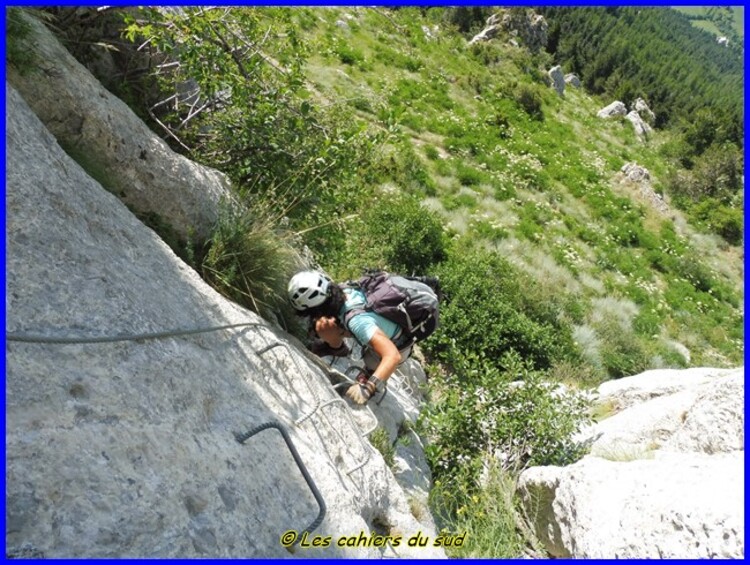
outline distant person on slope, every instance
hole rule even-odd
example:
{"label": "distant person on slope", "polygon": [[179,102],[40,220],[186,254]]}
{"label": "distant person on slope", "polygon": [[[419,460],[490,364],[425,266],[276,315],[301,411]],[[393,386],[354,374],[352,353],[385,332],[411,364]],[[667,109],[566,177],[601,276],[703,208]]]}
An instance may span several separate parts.
{"label": "distant person on slope", "polygon": [[[314,331],[324,343],[315,345],[312,350],[318,354],[348,355],[348,349],[343,338],[353,336],[363,347],[363,358],[367,372],[359,376],[357,382],[347,390],[346,395],[357,404],[364,404],[377,392],[383,390],[384,384],[393,373],[398,365],[409,357],[413,343],[398,324],[374,312],[365,310],[366,300],[365,292],[356,288],[342,288],[325,275],[316,271],[303,271],[293,276],[288,285],[289,298],[293,306],[300,315],[310,317]],[[346,314],[354,310],[359,310],[348,318],[346,325],[340,321],[347,319]]]}

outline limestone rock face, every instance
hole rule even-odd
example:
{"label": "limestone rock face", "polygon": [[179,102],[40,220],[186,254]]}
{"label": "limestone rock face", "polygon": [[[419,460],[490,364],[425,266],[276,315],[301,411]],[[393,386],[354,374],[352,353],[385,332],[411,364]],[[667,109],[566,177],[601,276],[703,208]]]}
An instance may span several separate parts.
{"label": "limestone rock face", "polygon": [[489,17],[483,30],[469,41],[469,45],[482,41],[488,41],[504,33],[511,37],[512,42],[514,37],[520,39],[523,45],[532,52],[536,52],[545,47],[547,43],[547,37],[548,25],[544,17],[529,9],[523,8],[502,9]]}
{"label": "limestone rock face", "polygon": [[627,108],[623,102],[619,101],[614,101],[609,105],[599,111],[597,114],[598,117],[606,119],[618,116],[625,116],[627,113]]}
{"label": "limestone rock face", "polygon": [[642,98],[637,98],[633,104],[632,109],[640,115],[640,117],[650,125],[654,124],[656,118],[653,112],[647,104]]}
{"label": "limestone rock face", "polygon": [[155,214],[174,229],[181,238],[207,236],[216,220],[220,201],[229,198],[229,179],[219,171],[199,165],[175,153],[137,117],[127,105],[106,90],[60,43],[40,22],[29,17],[38,54],[48,68],[21,76],[9,69],[9,79],[49,130],[68,153],[72,155],[108,190],[119,197],[132,209],[143,214]]}
{"label": "limestone rock face", "polygon": [[576,74],[570,73],[565,75],[564,79],[566,83],[576,88],[580,88],[581,87],[581,83],[579,78]]}
{"label": "limestone rock face", "polygon": [[659,397],[664,397],[710,383],[715,379],[733,373],[728,369],[700,368],[689,368],[691,369],[677,370],[663,369],[646,371],[634,376],[604,382],[597,388],[599,403],[611,402],[620,410],[634,406]]}
{"label": "limestone rock face", "polygon": [[[386,430],[395,450],[395,464],[394,473],[396,480],[410,498],[410,503],[418,508],[418,518],[429,528],[436,528],[428,509],[428,497],[431,486],[431,473],[424,451],[424,447],[421,439],[414,429],[424,399],[422,391],[426,384],[426,376],[420,364],[413,357],[406,360],[387,381],[387,391],[384,395],[375,397],[364,407],[353,408],[355,417],[363,428],[368,429],[376,426]],[[351,368],[362,366],[361,349],[354,339],[347,339],[352,354],[346,358],[324,357],[323,359],[342,374],[350,374],[357,371]],[[346,389],[345,379],[340,379],[342,390]]]}
{"label": "limestone rock face", "polygon": [[578,439],[591,444],[591,453],[575,464],[567,467],[537,467],[526,470],[520,477],[519,490],[526,511],[539,537],[552,556],[563,557],[604,558],[673,558],[744,557],[744,370],[690,369],[684,371],[660,370],[605,383],[598,389],[598,403],[614,414],[585,430]]}
{"label": "limestone rock face", "polygon": [[564,96],[565,84],[566,84],[564,76],[561,67],[558,65],[549,70],[548,74],[552,82],[552,85],[560,96]]}
{"label": "limestone rock face", "polygon": [[[669,211],[669,207],[663,196],[655,192],[651,183],[651,176],[648,170],[634,162],[628,162],[620,169],[625,181],[634,187],[637,191],[636,195],[661,214],[666,215]],[[677,349],[688,363],[690,360],[690,352],[683,346],[675,342],[671,342],[672,346]]]}
{"label": "limestone rock face", "polygon": [[[592,441],[591,455],[612,456],[648,455],[657,450],[714,453],[742,450],[744,441],[743,422],[743,402],[744,392],[742,380],[743,373],[734,371],[726,374],[710,373],[707,382],[690,386],[680,383],[681,389],[672,388],[666,383],[657,391],[649,384],[628,393],[621,391],[607,394],[607,389],[601,390],[598,402],[607,404],[615,414],[601,421],[586,433]],[[644,394],[643,401],[628,405],[637,394]],[[645,373],[658,380],[662,372],[658,370]],[[667,373],[667,381],[673,380],[674,376]]]}
{"label": "limestone rock face", "polygon": [[[296,557],[444,557],[440,548],[408,549],[405,539],[419,531],[434,537],[434,532],[414,517],[409,501],[381,457],[371,446],[326,374],[284,335],[250,312],[222,298],[181,261],[114,196],[105,190],[64,152],[18,93],[6,83],[7,206],[6,391],[6,555],[11,556],[78,557],[290,557],[279,538],[289,529],[301,533],[319,516],[318,505],[280,434],[271,428],[239,444],[234,436],[273,420],[284,425],[328,508],[324,519],[311,535],[331,536],[329,547],[294,549]],[[250,326],[191,335],[97,343],[59,344],[18,342],[19,334],[92,337],[143,334],[166,330],[208,328],[241,322]],[[337,540],[364,532],[403,536],[399,547],[336,546]]]}
{"label": "limestone rock face", "polygon": [[743,481],[743,455],[738,452],[716,456],[659,453],[653,459],[618,462],[588,456],[577,464],[565,468],[545,467],[532,468],[522,474],[519,487],[524,504],[535,519],[536,532],[552,555],[560,557],[607,558],[735,558],[744,556]]}
{"label": "limestone rock face", "polygon": [[639,113],[635,111],[631,111],[626,115],[626,119],[632,123],[636,134],[641,140],[645,140],[652,131],[652,128],[641,117]]}

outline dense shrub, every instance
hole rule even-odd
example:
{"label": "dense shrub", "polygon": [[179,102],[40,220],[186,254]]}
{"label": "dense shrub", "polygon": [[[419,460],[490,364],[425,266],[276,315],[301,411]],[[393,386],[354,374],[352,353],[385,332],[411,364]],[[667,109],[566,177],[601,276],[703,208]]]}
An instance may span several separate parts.
{"label": "dense shrub", "polygon": [[436,192],[436,185],[414,148],[411,144],[403,140],[396,140],[393,144],[384,148],[378,156],[373,167],[373,178],[383,182],[389,182],[396,185],[405,192],[411,194],[423,194],[429,196],[434,196]]}
{"label": "dense shrub", "polygon": [[741,245],[743,228],[743,200],[744,178],[743,174],[744,160],[741,152],[734,144],[713,144],[690,164],[692,168],[688,170],[678,170],[667,178],[667,190],[677,205],[688,212],[698,226],[719,235],[732,245]]}
{"label": "dense shrub", "polygon": [[351,239],[351,261],[359,263],[358,268],[379,266],[397,272],[407,274],[422,274],[430,271],[433,266],[443,260],[446,255],[447,239],[443,229],[443,223],[440,217],[420,204],[419,200],[414,197],[406,195],[388,195],[381,197],[362,213],[359,233]]}
{"label": "dense shrub", "polygon": [[160,80],[161,100],[142,100],[149,112],[168,132],[167,138],[176,150],[187,153],[193,159],[217,168],[228,174],[241,196],[251,198],[259,194],[275,204],[276,211],[290,218],[294,227],[306,228],[329,220],[331,214],[353,204],[357,185],[354,180],[368,162],[373,144],[371,137],[351,116],[351,112],[343,103],[324,107],[313,102],[307,90],[304,69],[309,48],[301,39],[290,10],[280,9],[187,7],[179,10],[140,9],[126,15],[126,38],[149,46],[153,59],[180,62],[155,67],[154,72]]}
{"label": "dense shrub", "polygon": [[365,62],[365,55],[359,50],[343,42],[336,43],[335,52],[341,62],[347,65],[355,65]]}
{"label": "dense shrub", "polygon": [[684,171],[670,178],[668,185],[668,189],[674,196],[696,202],[707,197],[714,198],[726,204],[731,203],[736,194],[743,188],[743,156],[736,146],[729,144],[713,145],[698,158],[690,171]]}
{"label": "dense shrub", "polygon": [[556,320],[547,309],[546,305],[533,300],[535,284],[504,259],[491,251],[464,249],[466,241],[458,241],[448,259],[437,270],[448,298],[441,308],[441,328],[426,345],[443,361],[452,363],[456,355],[470,351],[500,363],[508,351],[514,351],[530,362],[533,368],[549,368],[554,360],[575,354],[570,328]]}
{"label": "dense shrub", "polygon": [[742,245],[744,220],[742,208],[730,207],[725,205],[713,198],[709,198],[701,202],[693,208],[693,212],[698,219],[705,223],[709,230],[719,235],[732,245]]}
{"label": "dense shrub", "polygon": [[437,386],[440,401],[429,405],[420,422],[430,442],[426,450],[431,466],[437,477],[455,475],[460,469],[490,456],[496,458],[507,468],[521,468],[531,465],[562,465],[571,463],[583,454],[582,448],[574,444],[570,437],[586,422],[586,402],[579,394],[556,391],[556,385],[545,381],[545,373],[535,370],[515,352],[506,353],[499,362],[468,351],[456,354],[454,361],[454,373]]}
{"label": "dense shrub", "polygon": [[[603,366],[610,378],[618,378],[635,375],[649,368],[650,357],[646,348],[638,336],[628,329],[623,328],[616,320],[605,320],[595,326],[601,342],[600,354]],[[640,329],[644,320],[639,320],[638,325]]]}
{"label": "dense shrub", "polygon": [[538,89],[531,85],[521,84],[516,87],[513,94],[516,101],[523,110],[533,119],[542,120],[544,116],[542,109],[542,97]]}

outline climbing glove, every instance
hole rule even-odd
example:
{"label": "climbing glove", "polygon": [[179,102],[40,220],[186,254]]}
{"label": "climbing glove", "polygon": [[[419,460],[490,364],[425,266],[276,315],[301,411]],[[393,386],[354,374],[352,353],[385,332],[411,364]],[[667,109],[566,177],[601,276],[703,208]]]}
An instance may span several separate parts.
{"label": "climbing glove", "polygon": [[378,391],[382,390],[382,381],[374,375],[367,379],[366,375],[363,373],[357,378],[357,382],[350,387],[347,391],[346,394],[355,404],[362,405],[366,404],[371,397]]}

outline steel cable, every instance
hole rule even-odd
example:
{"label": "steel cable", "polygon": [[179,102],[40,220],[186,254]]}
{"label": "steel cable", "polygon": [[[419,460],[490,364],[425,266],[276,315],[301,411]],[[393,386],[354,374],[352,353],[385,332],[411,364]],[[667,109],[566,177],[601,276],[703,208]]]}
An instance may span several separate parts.
{"label": "steel cable", "polygon": [[35,334],[12,332],[6,333],[6,340],[10,341],[26,343],[65,344],[84,344],[107,343],[126,341],[135,341],[185,336],[243,327],[265,327],[265,323],[253,322],[189,329],[180,329],[158,332],[112,336],[101,336],[87,337],[65,336],[60,337]]}

